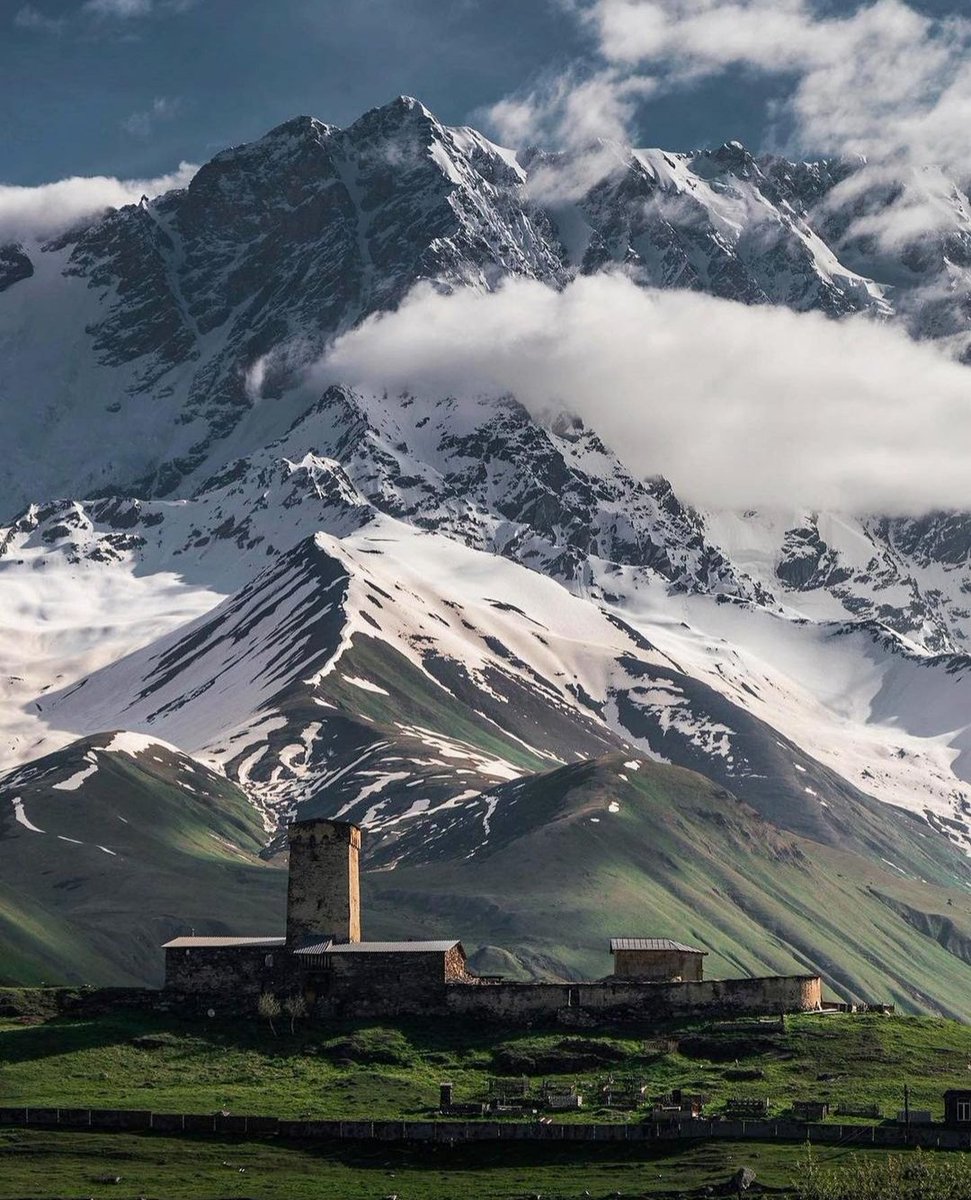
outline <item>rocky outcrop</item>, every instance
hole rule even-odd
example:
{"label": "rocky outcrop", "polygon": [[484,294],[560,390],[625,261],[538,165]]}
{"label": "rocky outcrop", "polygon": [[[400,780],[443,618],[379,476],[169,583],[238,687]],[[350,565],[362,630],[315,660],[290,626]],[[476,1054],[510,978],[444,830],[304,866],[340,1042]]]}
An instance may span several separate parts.
{"label": "rocky outcrop", "polygon": [[10,243],[5,245],[0,245],[0,292],[6,291],[17,283],[32,276],[34,272],[34,265],[22,244]]}

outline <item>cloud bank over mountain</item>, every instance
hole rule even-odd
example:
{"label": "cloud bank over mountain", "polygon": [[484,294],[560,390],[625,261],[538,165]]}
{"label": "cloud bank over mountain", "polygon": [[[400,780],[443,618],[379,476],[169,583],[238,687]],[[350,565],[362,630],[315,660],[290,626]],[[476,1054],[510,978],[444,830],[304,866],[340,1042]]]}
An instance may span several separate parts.
{"label": "cloud bank over mountain", "polygon": [[71,177],[34,187],[0,184],[0,243],[47,238],[63,231],[77,222],[96,216],[105,209],[138,202],[142,195],[153,198],[171,189],[185,187],[199,166],[182,161],[176,171],[151,179],[121,179],[110,176]]}
{"label": "cloud bank over mountain", "polygon": [[379,314],[337,340],[318,367],[319,382],[338,379],[362,388],[464,398],[510,392],[537,416],[563,408],[591,423],[631,469],[642,474],[664,473],[687,499],[703,507],[804,506],[860,513],[914,514],[967,504],[967,451],[971,441],[968,371],[938,351],[864,317],[837,321],[774,307],[750,306],[689,292],[645,290],[621,274],[579,278],[559,292],[534,281],[510,280],[492,294],[465,290],[446,295],[419,284],[396,312]]}

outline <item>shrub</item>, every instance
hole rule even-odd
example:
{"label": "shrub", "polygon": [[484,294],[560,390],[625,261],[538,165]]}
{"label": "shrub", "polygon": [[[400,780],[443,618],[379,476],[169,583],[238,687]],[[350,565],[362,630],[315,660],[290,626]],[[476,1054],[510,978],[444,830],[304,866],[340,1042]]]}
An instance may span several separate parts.
{"label": "shrub", "polygon": [[276,1031],[274,1023],[275,1019],[279,1017],[281,1012],[281,1006],[279,1000],[271,993],[263,993],[260,997],[258,1003],[258,1012],[261,1017],[267,1020],[272,1033],[276,1037]]}
{"label": "shrub", "polygon": [[381,1027],[361,1029],[344,1037],[333,1039],[322,1047],[325,1054],[335,1061],[366,1065],[371,1064],[404,1066],[413,1063],[415,1056],[414,1049],[406,1037],[398,1030]]}
{"label": "shrub", "polygon": [[306,1001],[302,995],[296,994],[288,997],[284,1002],[283,1008],[290,1020],[290,1028],[291,1036],[295,1031],[295,1021],[306,1016],[308,1011]]}
{"label": "shrub", "polygon": [[806,1159],[799,1164],[800,1178],[794,1185],[797,1200],[967,1200],[971,1195],[971,1164],[964,1155],[944,1153],[928,1156],[919,1150],[909,1154],[876,1157],[860,1155],[844,1166],[821,1169],[810,1151]]}

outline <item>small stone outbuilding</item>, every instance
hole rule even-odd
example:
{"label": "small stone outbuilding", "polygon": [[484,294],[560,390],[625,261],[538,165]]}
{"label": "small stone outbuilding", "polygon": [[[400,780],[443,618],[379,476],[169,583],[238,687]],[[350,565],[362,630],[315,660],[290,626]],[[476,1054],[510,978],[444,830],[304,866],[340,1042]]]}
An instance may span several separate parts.
{"label": "small stone outbuilding", "polygon": [[945,1123],[949,1128],[966,1130],[971,1128],[971,1089],[953,1089],[944,1092],[945,1118]]}
{"label": "small stone outbuilding", "polygon": [[610,950],[614,960],[614,977],[663,983],[678,982],[701,982],[703,978],[703,959],[708,952],[667,938],[647,937],[618,937],[610,939]]}

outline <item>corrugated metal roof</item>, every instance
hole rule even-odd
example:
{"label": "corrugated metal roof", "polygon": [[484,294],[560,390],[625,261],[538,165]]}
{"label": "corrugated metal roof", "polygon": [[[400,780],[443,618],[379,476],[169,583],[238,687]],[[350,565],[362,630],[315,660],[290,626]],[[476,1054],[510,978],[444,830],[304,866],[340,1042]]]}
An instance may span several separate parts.
{"label": "corrugated metal roof", "polygon": [[333,938],[329,936],[320,936],[302,944],[293,952],[298,955],[318,955],[328,952],[333,945]]}
{"label": "corrugated metal roof", "polygon": [[618,951],[639,951],[678,952],[694,954],[707,955],[708,951],[666,938],[622,937],[610,939],[610,950],[612,954]]}
{"label": "corrugated metal roof", "polygon": [[264,937],[228,937],[187,936],[175,938],[164,944],[162,948],[206,948],[256,946],[277,947],[284,945],[287,940],[283,937],[268,938]]}
{"label": "corrugated metal roof", "polygon": [[319,953],[339,954],[382,953],[444,953],[461,944],[456,940],[436,941],[367,942],[331,944],[326,951],[301,948],[296,954]]}

